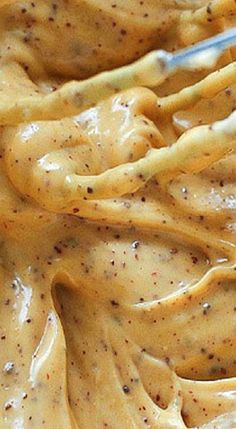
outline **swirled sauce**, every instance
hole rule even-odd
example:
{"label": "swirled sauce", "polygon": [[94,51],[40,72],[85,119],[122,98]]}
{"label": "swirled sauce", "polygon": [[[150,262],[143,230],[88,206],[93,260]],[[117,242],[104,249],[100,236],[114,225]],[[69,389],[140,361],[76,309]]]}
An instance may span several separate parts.
{"label": "swirled sauce", "polygon": [[[183,72],[176,73],[156,88],[134,87],[122,92],[117,87],[115,94],[84,110],[78,81],[86,79],[90,93],[96,92],[93,75],[130,63],[156,47],[173,51],[215,34],[235,24],[236,3],[231,0],[128,0],[58,0],[20,1],[2,0],[0,6],[0,273],[1,280],[0,299],[0,429],[145,429],[181,429],[192,428],[219,429],[236,427],[236,287],[235,244],[236,221],[235,168],[236,125],[236,69],[233,49],[222,56],[214,70]],[[52,94],[54,105],[46,104]]]}

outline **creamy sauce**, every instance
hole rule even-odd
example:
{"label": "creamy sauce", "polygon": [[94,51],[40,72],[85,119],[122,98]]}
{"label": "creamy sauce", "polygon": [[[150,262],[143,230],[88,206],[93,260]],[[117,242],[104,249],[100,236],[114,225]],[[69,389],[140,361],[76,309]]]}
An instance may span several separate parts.
{"label": "creamy sauce", "polygon": [[[86,110],[77,89],[81,83],[76,80],[87,79],[88,95],[96,92],[97,73],[129,64],[153,49],[176,50],[213,35],[235,24],[236,3],[230,0],[167,0],[120,0],[108,1],[94,0],[14,1],[2,0],[0,7],[0,215],[0,370],[0,429],[103,429],[179,428],[232,429],[236,427],[236,271],[235,263],[236,211],[235,177],[236,119],[236,72],[233,49],[222,56],[208,78],[206,72],[178,72],[153,90],[143,87],[133,87],[109,97],[104,89],[103,100]],[[105,89],[107,81],[109,75],[98,75]]]}

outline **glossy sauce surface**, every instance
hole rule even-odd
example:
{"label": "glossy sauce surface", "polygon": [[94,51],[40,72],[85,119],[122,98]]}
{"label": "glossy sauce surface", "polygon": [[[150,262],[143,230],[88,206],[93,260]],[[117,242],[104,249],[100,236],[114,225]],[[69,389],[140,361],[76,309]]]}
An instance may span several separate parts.
{"label": "glossy sauce surface", "polygon": [[[22,123],[11,115],[5,106],[21,106],[27,97],[28,118],[40,99],[63,89],[65,95],[70,91],[65,85],[72,80],[86,79],[100,72],[126,65],[155,48],[174,50],[211,36],[235,24],[236,4],[231,1],[154,0],[104,1],[97,0],[1,1],[0,24],[0,287],[0,429],[119,429],[236,428],[236,273],[235,263],[236,201],[235,188],[236,100],[235,50],[227,51],[218,62],[210,84],[193,85],[203,81],[209,70],[176,73],[155,89],[137,87],[122,91],[73,116],[68,116],[68,105],[43,120],[39,110],[34,110],[34,120]],[[180,91],[191,86],[189,93]]]}

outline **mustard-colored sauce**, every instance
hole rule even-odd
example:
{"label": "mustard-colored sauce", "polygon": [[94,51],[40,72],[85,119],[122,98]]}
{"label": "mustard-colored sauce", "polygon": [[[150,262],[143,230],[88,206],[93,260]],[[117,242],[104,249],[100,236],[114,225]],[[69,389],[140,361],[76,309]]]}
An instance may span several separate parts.
{"label": "mustard-colored sauce", "polygon": [[59,0],[19,1],[1,0],[0,7],[0,303],[0,429],[133,429],[236,428],[236,287],[235,244],[236,219],[235,168],[236,122],[236,72],[233,49],[224,53],[214,69],[176,73],[155,88],[135,87],[122,91],[106,84],[112,75],[99,75],[99,91],[96,85],[97,73],[126,65],[157,48],[173,51],[213,35],[235,24],[236,3],[231,0],[113,0]]}

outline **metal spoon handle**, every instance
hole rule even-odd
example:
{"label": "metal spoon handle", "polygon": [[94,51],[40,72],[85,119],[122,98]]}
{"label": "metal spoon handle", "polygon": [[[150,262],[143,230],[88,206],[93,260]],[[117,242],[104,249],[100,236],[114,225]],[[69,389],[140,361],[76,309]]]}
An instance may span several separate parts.
{"label": "metal spoon handle", "polygon": [[[203,67],[207,67],[208,58],[215,62],[216,62],[221,53],[226,49],[236,45],[236,28],[233,28],[209,39],[203,41],[198,43],[190,48],[185,49],[178,52],[170,56],[167,60],[168,64],[167,68],[171,71],[180,68],[193,68],[198,65],[199,67],[202,60]],[[210,68],[213,64],[209,64]],[[205,61],[203,60],[205,55]]]}

